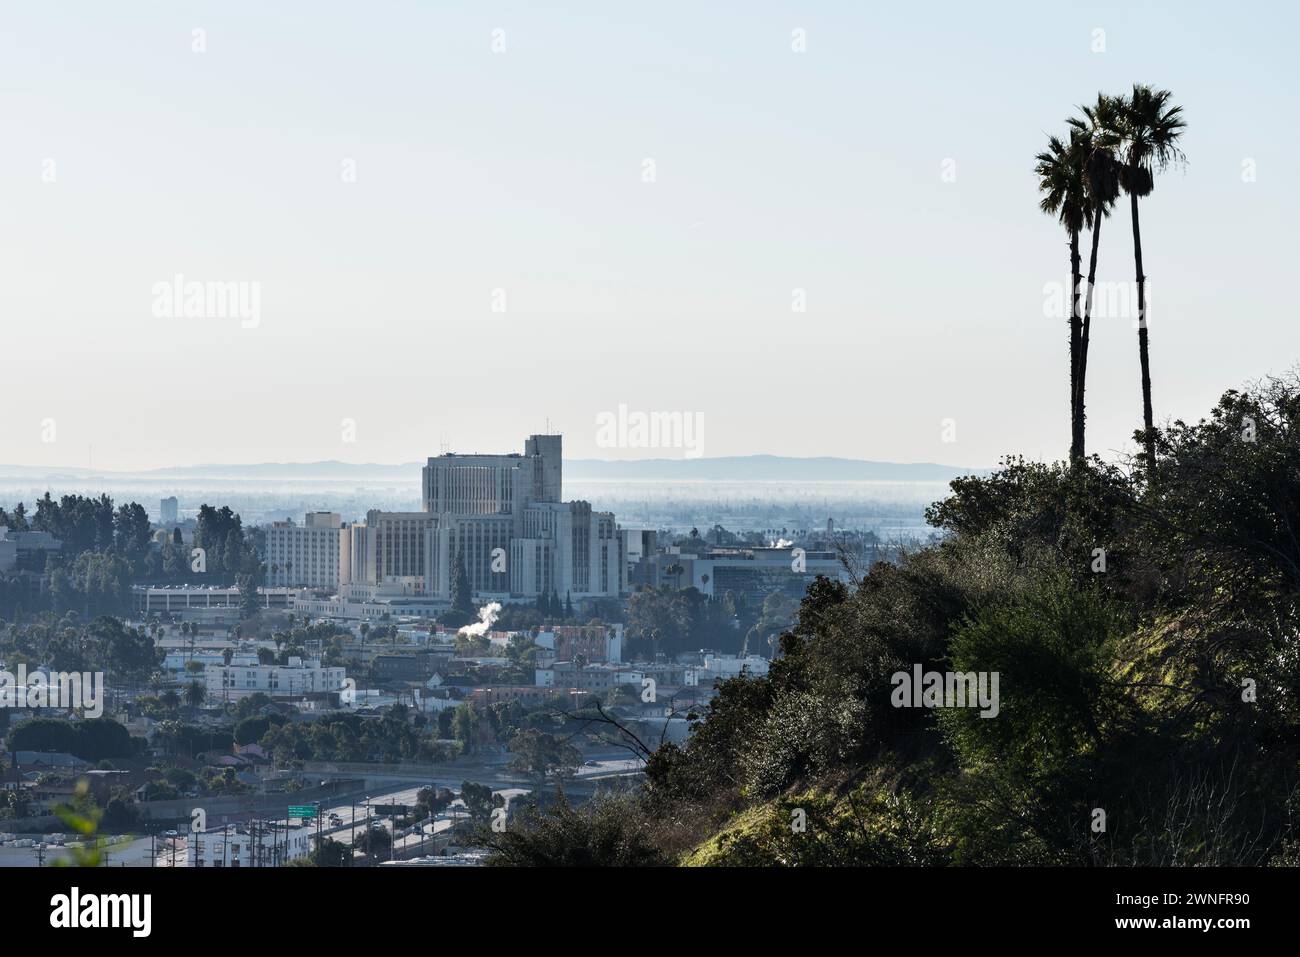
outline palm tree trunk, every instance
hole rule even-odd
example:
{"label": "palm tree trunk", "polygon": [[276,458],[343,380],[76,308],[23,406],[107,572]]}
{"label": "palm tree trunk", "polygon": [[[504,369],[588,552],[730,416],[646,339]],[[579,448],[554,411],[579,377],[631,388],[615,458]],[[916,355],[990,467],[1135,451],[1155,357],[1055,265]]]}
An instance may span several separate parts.
{"label": "palm tree trunk", "polygon": [[1071,440],[1070,447],[1070,458],[1072,462],[1082,458],[1082,438],[1078,426],[1078,379],[1081,338],[1081,325],[1079,303],[1081,279],[1081,271],[1078,232],[1072,230],[1070,237],[1071,278],[1070,355],[1070,364],[1069,368]]}
{"label": "palm tree trunk", "polygon": [[1084,305],[1083,319],[1078,357],[1074,412],[1079,458],[1086,456],[1085,434],[1086,426],[1085,403],[1087,362],[1090,334],[1090,325],[1093,302],[1093,293],[1097,264],[1102,210],[1099,203],[1094,211],[1088,279]]}
{"label": "palm tree trunk", "polygon": [[1144,421],[1144,446],[1148,476],[1153,475],[1155,463],[1155,437],[1153,421],[1149,364],[1149,341],[1146,317],[1145,278],[1143,270],[1138,207],[1138,198],[1134,193],[1130,193],[1138,305],[1138,334]]}

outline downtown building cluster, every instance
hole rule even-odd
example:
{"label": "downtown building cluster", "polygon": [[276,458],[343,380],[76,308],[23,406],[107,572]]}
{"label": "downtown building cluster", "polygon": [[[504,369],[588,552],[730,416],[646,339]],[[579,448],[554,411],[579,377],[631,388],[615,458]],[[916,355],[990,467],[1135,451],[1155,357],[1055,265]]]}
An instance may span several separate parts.
{"label": "downtown building cluster", "polygon": [[627,546],[612,513],[594,511],[586,501],[562,501],[562,438],[557,435],[533,435],[526,440],[523,454],[445,454],[428,459],[422,473],[422,511],[413,512],[368,511],[364,522],[344,523],[337,513],[310,513],[302,524],[275,522],[267,529],[267,581],[270,586],[303,587],[332,593],[339,602],[369,602],[388,598],[433,605],[450,603],[457,562],[462,566],[476,601],[528,601],[544,595],[580,601],[616,597],[628,590]]}

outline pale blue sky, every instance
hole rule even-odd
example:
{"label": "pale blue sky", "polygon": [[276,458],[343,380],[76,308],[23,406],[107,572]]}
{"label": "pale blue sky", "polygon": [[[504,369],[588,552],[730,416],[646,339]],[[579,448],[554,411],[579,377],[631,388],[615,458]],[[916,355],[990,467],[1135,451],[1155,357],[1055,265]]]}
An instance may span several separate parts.
{"label": "pale blue sky", "polygon": [[[988,465],[1004,452],[1059,458],[1067,440],[1065,323],[1043,318],[1043,284],[1066,279],[1065,233],[1038,210],[1032,158],[1076,104],[1141,81],[1171,89],[1186,111],[1188,169],[1167,173],[1142,207],[1156,418],[1202,416],[1223,389],[1291,366],[1300,350],[1300,324],[1284,281],[1294,267],[1300,189],[1296,177],[1296,14],[1288,5],[1122,4],[608,3],[21,3],[0,1],[0,314],[4,319],[0,463],[86,465],[110,468],[274,460],[411,461],[439,450],[512,450],[550,419],[572,456],[681,455],[681,451],[598,448],[596,416],[619,408],[701,414],[705,456],[761,452]],[[1141,415],[1135,333],[1126,319],[1098,320],[1090,363],[1090,447],[1124,450]],[[179,273],[192,280],[260,282],[261,322],[154,317],[151,287]],[[1126,207],[1103,230],[1099,279],[1132,280],[1131,228]],[[806,289],[807,313],[791,313],[792,289]],[[507,313],[490,311],[494,288],[507,291]],[[942,419],[956,419],[956,443],[941,442]],[[793,29],[806,30],[806,53],[791,52]],[[206,30],[207,52],[192,52],[193,29]],[[1257,182],[1242,182],[1242,160],[1256,161]],[[356,160],[356,183],[342,182],[343,160]],[[1094,28],[1105,29],[1105,53],[1091,52]],[[356,442],[343,442],[342,419],[355,420]],[[655,160],[657,181],[642,182],[644,159]],[[504,30],[505,52],[492,53],[492,30]],[[956,182],[941,179],[946,158],[956,160]]]}

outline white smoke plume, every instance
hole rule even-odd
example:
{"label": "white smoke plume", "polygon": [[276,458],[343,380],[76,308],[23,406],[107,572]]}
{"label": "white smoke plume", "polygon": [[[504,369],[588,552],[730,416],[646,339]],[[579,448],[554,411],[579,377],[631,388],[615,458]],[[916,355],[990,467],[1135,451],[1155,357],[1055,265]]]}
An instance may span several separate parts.
{"label": "white smoke plume", "polygon": [[787,548],[793,546],[795,542],[782,538],[781,538],[771,544],[771,547],[776,548]]}
{"label": "white smoke plume", "polygon": [[492,602],[478,610],[479,621],[463,627],[457,631],[459,635],[476,638],[484,636],[491,628],[499,616],[502,607],[499,602]]}

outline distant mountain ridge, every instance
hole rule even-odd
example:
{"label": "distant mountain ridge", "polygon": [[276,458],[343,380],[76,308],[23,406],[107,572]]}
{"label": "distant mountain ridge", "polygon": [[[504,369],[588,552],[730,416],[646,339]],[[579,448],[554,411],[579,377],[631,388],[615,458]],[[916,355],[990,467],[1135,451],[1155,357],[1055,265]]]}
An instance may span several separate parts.
{"label": "distant mountain ridge", "polygon": [[690,480],[769,481],[945,481],[958,476],[989,471],[930,463],[899,463],[829,457],[793,457],[759,454],[758,455],[687,459],[602,460],[580,459],[565,462],[565,477],[589,480],[642,480],[665,479]]}
{"label": "distant mountain ridge", "polygon": [[[798,457],[759,454],[708,458],[660,458],[631,460],[565,459],[565,478],[577,481],[634,481],[638,480],[721,481],[946,481],[961,475],[989,473],[987,468],[978,469],[932,463],[900,463],[830,457]],[[357,481],[362,480],[417,481],[423,462],[393,464],[344,462],[329,460],[312,462],[180,466],[138,471],[114,471],[88,468],[0,465],[0,479],[86,479],[90,478],[160,480],[233,479],[242,480]]]}

